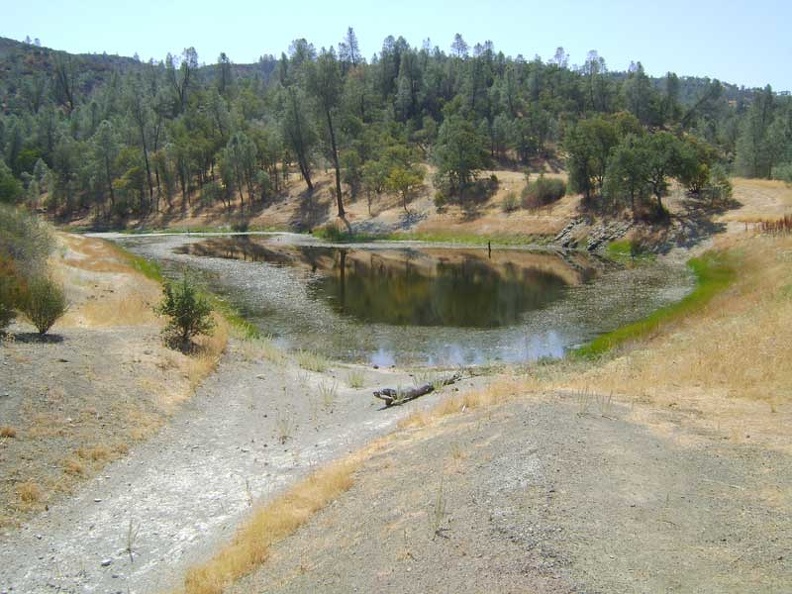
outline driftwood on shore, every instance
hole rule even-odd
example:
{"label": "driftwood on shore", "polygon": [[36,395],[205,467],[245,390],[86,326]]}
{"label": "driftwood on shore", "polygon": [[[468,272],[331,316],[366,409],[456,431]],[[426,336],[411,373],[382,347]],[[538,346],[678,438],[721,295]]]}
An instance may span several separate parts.
{"label": "driftwood on shore", "polygon": [[461,373],[456,373],[452,376],[419,386],[411,389],[391,388],[384,388],[373,392],[374,396],[384,401],[386,408],[395,405],[400,405],[404,403],[430,393],[443,386],[449,385],[454,383],[462,378]]}

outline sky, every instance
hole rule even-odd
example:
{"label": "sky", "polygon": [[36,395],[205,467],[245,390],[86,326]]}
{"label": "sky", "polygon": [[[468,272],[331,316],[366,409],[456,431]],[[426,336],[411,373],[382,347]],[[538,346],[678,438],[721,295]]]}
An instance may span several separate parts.
{"label": "sky", "polygon": [[403,36],[411,46],[420,47],[426,38],[448,54],[456,32],[471,46],[489,40],[506,55],[549,60],[560,45],[568,53],[570,66],[582,64],[592,49],[605,59],[609,71],[625,71],[631,63],[640,61],[649,75],[661,76],[670,71],[682,76],[704,76],[747,87],[763,87],[769,84],[777,91],[792,91],[792,37],[787,30],[792,18],[791,0],[591,0],[508,1],[504,0],[458,0],[452,3],[435,0],[366,1],[296,0],[274,2],[270,0],[137,0],[131,3],[108,0],[0,0],[0,36],[21,40],[39,38],[43,46],[75,53],[104,53],[160,60],[169,53],[180,54],[184,48],[195,47],[201,63],[214,63],[222,51],[235,63],[250,63],[267,54],[280,56],[294,39],[305,38],[317,48],[337,46],[350,26],[354,29],[363,55],[370,61],[388,35]]}

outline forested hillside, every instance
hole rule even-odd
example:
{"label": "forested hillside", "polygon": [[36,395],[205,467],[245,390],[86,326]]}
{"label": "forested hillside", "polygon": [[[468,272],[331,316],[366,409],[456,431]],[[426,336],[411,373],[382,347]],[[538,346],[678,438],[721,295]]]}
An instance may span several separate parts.
{"label": "forested hillside", "polygon": [[123,224],[127,219],[215,204],[244,211],[262,207],[282,194],[286,177],[299,175],[309,196],[319,170],[331,169],[338,215],[344,215],[344,200],[362,195],[408,195],[425,182],[428,164],[433,166],[436,203],[458,201],[490,191],[477,173],[494,167],[536,170],[548,162],[567,169],[570,190],[582,194],[587,204],[630,210],[637,217],[663,217],[663,199],[673,178],[694,192],[722,192],[729,174],[792,180],[792,98],[775,94],[771,88],[748,90],[714,80],[668,75],[661,79],[649,78],[639,62],[625,72],[610,72],[604,59],[592,51],[582,66],[571,66],[561,47],[548,62],[505,56],[490,41],[470,47],[458,34],[447,52],[432,46],[412,47],[402,38],[386,37],[380,52],[367,61],[360,53],[354,31],[350,28],[336,48],[316,48],[304,39],[297,40],[278,58],[263,56],[256,65],[238,65],[222,53],[212,65],[202,65],[193,47],[157,63],[104,55],[74,55],[0,38],[0,201],[25,204],[64,219],[89,216],[106,224]]}

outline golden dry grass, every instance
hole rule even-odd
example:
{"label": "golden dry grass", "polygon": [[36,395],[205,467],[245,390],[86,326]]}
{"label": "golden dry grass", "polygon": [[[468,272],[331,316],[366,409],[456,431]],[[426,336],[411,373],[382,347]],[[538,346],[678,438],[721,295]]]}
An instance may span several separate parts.
{"label": "golden dry grass", "polygon": [[37,503],[42,500],[43,495],[42,491],[38,484],[32,481],[25,481],[16,485],[15,491],[20,502],[25,505],[32,505]]}
{"label": "golden dry grass", "polygon": [[196,339],[197,349],[186,360],[186,373],[191,391],[195,390],[211,373],[215,371],[228,345],[230,328],[228,324],[219,314],[214,314],[215,327],[211,335],[202,335]]}
{"label": "golden dry grass", "polygon": [[312,475],[269,504],[258,510],[238,531],[231,544],[222,550],[206,563],[189,570],[185,578],[183,592],[187,594],[220,594],[226,586],[254,569],[268,558],[271,546],[294,532],[315,513],[352,486],[353,482],[352,474],[362,461],[362,457],[355,456],[334,464]]}
{"label": "golden dry grass", "polygon": [[763,220],[776,219],[792,212],[792,188],[782,181],[757,179],[733,178],[733,197],[741,206],[724,214],[719,220],[729,223],[738,223],[749,224],[748,228],[752,229],[751,223],[756,223]]}
{"label": "golden dry grass", "polygon": [[63,460],[62,464],[64,472],[70,475],[82,475],[86,472],[85,464],[77,458],[71,457]]}
{"label": "golden dry grass", "polygon": [[792,451],[782,419],[789,420],[792,397],[792,343],[788,330],[788,320],[792,319],[792,237],[759,237],[730,242],[729,249],[739,257],[738,281],[732,289],[716,297],[705,310],[685,323],[666,330],[649,342],[600,366],[557,383],[558,388],[595,391],[655,406],[698,410],[695,421],[730,438],[762,440],[766,445]]}
{"label": "golden dry grass", "polygon": [[516,397],[526,392],[527,385],[511,377],[507,377],[499,380],[482,389],[469,392],[456,396],[447,398],[428,411],[418,411],[402,419],[398,424],[399,429],[407,429],[428,426],[438,419],[453,414],[484,407],[500,404]]}
{"label": "golden dry grass", "polygon": [[11,438],[17,438],[17,431],[14,427],[8,426],[2,426],[0,429],[0,438],[6,439]]}

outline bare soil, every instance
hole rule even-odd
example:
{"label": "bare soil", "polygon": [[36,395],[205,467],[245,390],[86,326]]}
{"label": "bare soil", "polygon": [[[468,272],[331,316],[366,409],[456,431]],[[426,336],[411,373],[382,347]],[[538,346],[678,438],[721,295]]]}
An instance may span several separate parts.
{"label": "bare soil", "polygon": [[[266,345],[231,339],[217,370],[196,389],[190,359],[161,346],[161,322],[150,312],[160,288],[129,268],[123,258],[99,240],[67,236],[54,264],[69,289],[72,310],[45,341],[34,339],[31,327],[19,321],[0,347],[0,431],[0,498],[0,592],[160,592],[179,587],[186,571],[224,545],[256,504],[267,502],[314,469],[358,449],[379,435],[392,434],[355,475],[354,487],[275,548],[269,562],[228,590],[235,592],[373,591],[394,592],[781,592],[792,591],[792,464],[787,440],[792,392],[767,374],[756,378],[772,391],[767,400],[748,399],[697,377],[686,367],[674,389],[675,363],[669,357],[679,333],[641,351],[642,366],[667,379],[660,394],[637,382],[621,357],[607,364],[601,372],[621,379],[624,392],[605,390],[599,367],[563,365],[509,377],[507,402],[478,409],[454,405],[457,395],[479,391],[497,377],[475,377],[401,407],[383,410],[372,389],[411,384],[410,370],[354,368],[332,364],[326,372],[312,372]],[[417,225],[430,232],[453,224],[487,233],[505,230],[557,232],[575,212],[574,201],[564,201],[546,211],[507,217],[493,200],[473,217],[461,212],[437,213],[424,196]],[[743,205],[717,221],[733,235],[750,234],[752,221],[791,212],[786,189],[739,182],[736,194]],[[351,218],[379,225],[401,225],[398,203],[369,219],[361,204],[351,207]],[[457,414],[426,415],[398,430],[400,419],[449,401]],[[261,216],[290,222],[298,215],[284,203]],[[780,286],[792,286],[790,258],[779,262]],[[716,320],[723,327],[734,317]]]}

